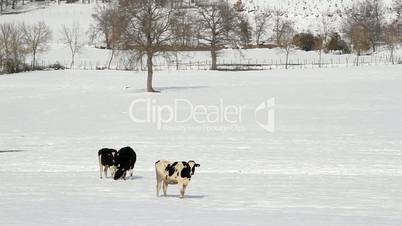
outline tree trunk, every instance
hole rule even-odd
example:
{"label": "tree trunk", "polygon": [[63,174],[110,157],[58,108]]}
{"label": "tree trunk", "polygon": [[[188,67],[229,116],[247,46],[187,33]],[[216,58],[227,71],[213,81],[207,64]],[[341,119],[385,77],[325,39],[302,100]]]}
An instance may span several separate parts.
{"label": "tree trunk", "polygon": [[35,70],[35,66],[36,56],[36,52],[34,49],[33,53],[32,66],[31,64],[32,70]]}
{"label": "tree trunk", "polygon": [[71,64],[70,65],[70,69],[72,69],[74,65],[74,57],[75,57],[73,52],[72,57]]}
{"label": "tree trunk", "polygon": [[319,53],[319,68],[321,68],[322,64],[322,48],[320,48]]}
{"label": "tree trunk", "polygon": [[217,55],[215,46],[211,46],[211,51],[212,63],[211,70],[217,70]]}
{"label": "tree trunk", "polygon": [[286,60],[285,65],[285,69],[288,69],[288,61],[289,55],[289,51],[287,51],[286,54]]}
{"label": "tree trunk", "polygon": [[110,70],[111,64],[114,56],[115,50],[116,49],[112,48],[112,51],[110,59],[108,65],[107,69]]}
{"label": "tree trunk", "polygon": [[178,52],[176,49],[175,53],[176,63],[176,70],[179,70],[179,61]]}
{"label": "tree trunk", "polygon": [[357,54],[356,61],[356,66],[359,66],[359,58],[360,54]]}
{"label": "tree trunk", "polygon": [[153,59],[152,53],[147,53],[147,68],[148,72],[147,83],[147,91],[150,92],[155,92],[152,85],[153,75],[153,66],[152,57]]}

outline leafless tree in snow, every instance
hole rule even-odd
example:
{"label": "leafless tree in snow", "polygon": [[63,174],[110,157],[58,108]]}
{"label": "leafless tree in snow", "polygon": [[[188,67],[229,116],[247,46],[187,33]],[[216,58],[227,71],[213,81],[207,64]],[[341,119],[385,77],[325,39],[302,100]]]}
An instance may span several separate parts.
{"label": "leafless tree in snow", "polygon": [[42,21],[36,23],[32,25],[23,24],[22,23],[21,28],[23,35],[23,39],[27,49],[32,55],[32,59],[31,66],[34,69],[36,65],[37,55],[39,53],[43,52],[47,50],[49,41],[50,41],[52,36],[50,28]]}
{"label": "leafless tree in snow", "polygon": [[257,46],[258,45],[261,43],[261,38],[264,37],[267,33],[269,22],[271,18],[272,14],[271,10],[267,8],[265,8],[261,10],[257,10],[254,15],[255,24],[255,28],[254,33]]}
{"label": "leafless tree in snow", "polygon": [[282,19],[284,20],[279,23],[281,24],[280,31],[281,29],[281,34],[279,37],[278,44],[279,42],[279,47],[284,51],[286,55],[285,64],[285,68],[288,69],[289,60],[289,56],[291,52],[294,47],[294,44],[293,39],[296,33],[295,29],[294,28],[294,22],[288,19]]}
{"label": "leafless tree in snow", "polygon": [[17,24],[13,23],[5,23],[0,25],[0,69],[8,73],[15,73],[23,70],[25,60],[26,50],[24,47],[23,36],[21,30]]}
{"label": "leafless tree in snow", "polygon": [[202,31],[200,35],[202,39],[209,43],[212,61],[211,70],[217,70],[217,53],[221,45],[223,45],[231,41],[231,38],[229,34],[236,26],[236,15],[232,5],[229,4],[225,1],[222,0],[207,6],[203,6],[198,9],[199,18],[199,29]]}
{"label": "leafless tree in snow", "polygon": [[109,57],[107,69],[110,69],[113,59],[121,43],[121,34],[122,30],[126,23],[124,17],[122,17],[118,7],[115,3],[109,3],[105,4],[101,4],[97,5],[94,10],[96,12],[92,14],[92,18],[94,19],[95,23],[90,25],[90,39],[95,42],[101,36],[102,36],[106,45],[106,48],[111,50],[110,59]]}
{"label": "leafless tree in snow", "polygon": [[172,14],[173,9],[171,8],[165,7],[161,1],[155,0],[131,0],[133,1],[128,1],[121,5],[124,16],[127,20],[127,26],[124,32],[125,39],[128,46],[133,49],[133,56],[140,61],[145,55],[147,59],[147,69],[148,73],[147,82],[147,92],[155,92],[153,85],[153,79],[154,65],[153,60],[155,56],[166,51],[166,46],[170,43],[173,38],[172,34],[169,32],[170,30]]}
{"label": "leafless tree in snow", "polygon": [[390,52],[390,62],[393,64],[395,64],[395,58],[394,53],[397,45],[402,41],[400,36],[400,32],[398,27],[396,23],[392,23],[392,24],[386,26],[384,30],[385,30],[385,42]]}
{"label": "leafless tree in snow", "polygon": [[280,9],[274,9],[272,12],[273,27],[274,37],[273,37],[277,45],[280,46],[280,42],[285,31],[284,28],[286,28],[288,26],[284,23],[287,23],[287,16],[286,12]]}
{"label": "leafless tree in snow", "polygon": [[70,65],[71,69],[74,65],[75,61],[75,56],[80,53],[81,50],[84,44],[80,37],[81,37],[80,31],[78,23],[74,23],[71,27],[65,26],[67,25],[62,25],[61,33],[62,37],[63,38],[61,38],[64,43],[69,49],[71,53],[71,63]]}
{"label": "leafless tree in snow", "polygon": [[351,39],[352,32],[354,27],[359,26],[364,26],[367,30],[367,37],[369,41],[370,47],[374,53],[378,44],[383,38],[383,33],[382,29],[384,24],[384,17],[385,13],[383,4],[381,0],[363,0],[365,1],[355,3],[349,8],[346,11],[345,15],[347,15],[343,26],[343,30],[346,35]]}

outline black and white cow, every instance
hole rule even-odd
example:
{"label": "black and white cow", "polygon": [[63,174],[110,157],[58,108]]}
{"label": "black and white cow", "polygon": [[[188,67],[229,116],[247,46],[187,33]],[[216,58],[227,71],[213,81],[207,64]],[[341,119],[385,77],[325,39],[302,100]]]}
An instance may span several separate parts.
{"label": "black and white cow", "polygon": [[113,176],[115,167],[113,166],[115,165],[114,158],[117,152],[115,149],[103,148],[98,151],[98,156],[100,171],[100,178],[102,178],[102,172],[103,172],[105,177],[107,177],[107,174],[108,168],[112,177]]}
{"label": "black and white cow", "polygon": [[167,190],[168,184],[178,184],[180,192],[180,198],[184,198],[184,194],[187,187],[191,179],[191,176],[194,175],[196,167],[200,167],[200,164],[198,164],[194,161],[191,160],[187,162],[183,161],[175,161],[175,162],[164,160],[160,160],[155,163],[156,177],[157,182],[156,189],[156,193],[158,197],[161,186],[161,182],[163,182],[163,192],[165,197],[167,194]]}
{"label": "black and white cow", "polygon": [[136,161],[136,154],[134,150],[130,147],[124,147],[119,150],[115,156],[114,161],[115,159],[115,166],[117,169],[114,175],[114,179],[116,180],[121,178],[125,179],[126,177],[127,171],[130,171],[130,176],[134,175],[133,174],[133,169],[135,165]]}

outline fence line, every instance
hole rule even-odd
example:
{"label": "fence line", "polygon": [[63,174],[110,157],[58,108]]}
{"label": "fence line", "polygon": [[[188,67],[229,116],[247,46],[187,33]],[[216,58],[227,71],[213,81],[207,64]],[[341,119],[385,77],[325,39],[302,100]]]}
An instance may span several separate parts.
{"label": "fence line", "polygon": [[[347,67],[369,65],[387,65],[392,64],[392,62],[389,55],[361,56],[358,60],[356,56],[346,56],[341,55],[338,57],[332,57],[328,59],[325,59],[320,62],[316,59],[309,60],[305,58],[293,58],[288,61],[288,69],[307,68],[322,68]],[[224,59],[218,60],[217,64],[218,70],[231,71],[254,70],[262,70],[285,69],[287,64],[280,58],[278,59],[265,59],[261,60],[257,59],[253,60],[244,60],[240,59],[235,62],[232,60],[228,61]],[[157,71],[161,71],[165,70],[169,71],[176,70],[209,70],[211,67],[211,60],[205,59],[207,60],[184,60],[178,62],[165,60],[155,62],[153,68]],[[71,69],[70,62],[64,61],[58,63],[66,69],[93,70],[103,70],[107,69],[107,64],[99,62],[87,61],[77,61]],[[146,65],[132,65],[128,66],[118,62],[110,66],[110,70],[146,71]],[[402,64],[402,56],[394,56],[394,64]],[[42,61],[39,65],[45,67],[56,63],[48,61],[49,62]]]}

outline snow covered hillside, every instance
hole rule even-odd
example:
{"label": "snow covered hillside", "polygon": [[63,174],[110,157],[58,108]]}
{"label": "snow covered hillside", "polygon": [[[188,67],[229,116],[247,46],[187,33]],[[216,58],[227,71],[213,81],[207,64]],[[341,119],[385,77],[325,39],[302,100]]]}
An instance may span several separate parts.
{"label": "snow covered hillside", "polygon": [[[70,26],[74,23],[78,23],[80,28],[81,36],[81,40],[86,43],[79,55],[76,58],[76,68],[93,68],[107,65],[111,52],[110,50],[96,49],[93,44],[89,44],[89,36],[88,32],[90,24],[93,22],[91,17],[95,4],[51,4],[49,7],[30,11],[25,13],[0,16],[0,23],[13,22],[17,23],[22,22],[29,24],[35,23],[39,21],[45,21],[52,31],[53,37],[48,52],[39,55],[38,61],[40,65],[48,65],[57,62],[67,66],[71,63],[70,49],[61,42],[61,26],[64,25]],[[306,29],[314,33],[321,20],[316,17],[321,11],[329,7],[330,11],[338,11],[351,2],[349,1],[324,1],[320,0],[310,1],[253,1],[244,1],[250,13],[250,19],[253,19],[252,10],[257,7],[263,7],[265,3],[271,7],[275,7],[279,6],[289,12],[289,16],[295,19],[298,31],[306,31]],[[241,51],[231,50],[220,51],[219,63],[244,63],[275,64],[284,63],[285,53],[279,49],[258,49],[256,50],[245,50]],[[207,51],[199,51],[197,52],[183,52],[179,55],[181,64],[192,63],[196,63],[210,61],[210,53]],[[318,62],[318,53],[301,51],[297,50],[290,55],[290,61],[296,64],[301,63],[312,64]],[[323,54],[323,59],[324,63],[333,64],[352,64],[356,57],[352,54],[338,55],[334,54]],[[368,56],[364,56],[362,61],[376,63],[380,61],[384,63],[389,54],[388,49],[384,49],[378,53]],[[112,68],[122,68],[125,60],[124,56],[122,55],[114,60],[112,64]],[[166,65],[166,59],[157,59],[154,63],[164,65]],[[339,22],[343,12],[338,12],[341,14],[335,14],[335,24]],[[397,49],[395,54],[397,58],[402,58],[402,51]],[[171,64],[173,68],[175,64],[171,59]]]}
{"label": "snow covered hillside", "polygon": [[[324,225],[385,226],[402,224],[402,142],[400,138],[402,131],[402,88],[401,66],[370,67],[304,70],[302,75],[299,70],[230,73],[186,71],[160,72],[155,75],[155,87],[161,90],[160,94],[143,93],[146,76],[141,73],[108,71],[58,71],[36,72],[0,76],[0,198],[0,217],[2,225],[162,225]],[[152,99],[160,105],[171,105],[175,99],[186,99],[197,105],[219,105],[221,97],[225,105],[238,105],[244,108],[243,121],[236,127],[213,123],[204,127],[194,121],[186,124],[168,123],[160,131],[154,123],[135,123],[130,119],[129,110],[132,101],[146,98]],[[194,159],[201,164],[190,184],[185,199],[179,199],[177,186],[169,186],[167,198],[155,196],[155,175],[153,167],[155,160],[167,158],[182,160]],[[134,178],[126,181],[114,181],[110,179],[99,179],[97,150],[103,147],[119,148],[128,145],[135,147],[138,157]],[[266,100],[275,97],[276,132],[270,133],[256,125],[254,109]]]}

